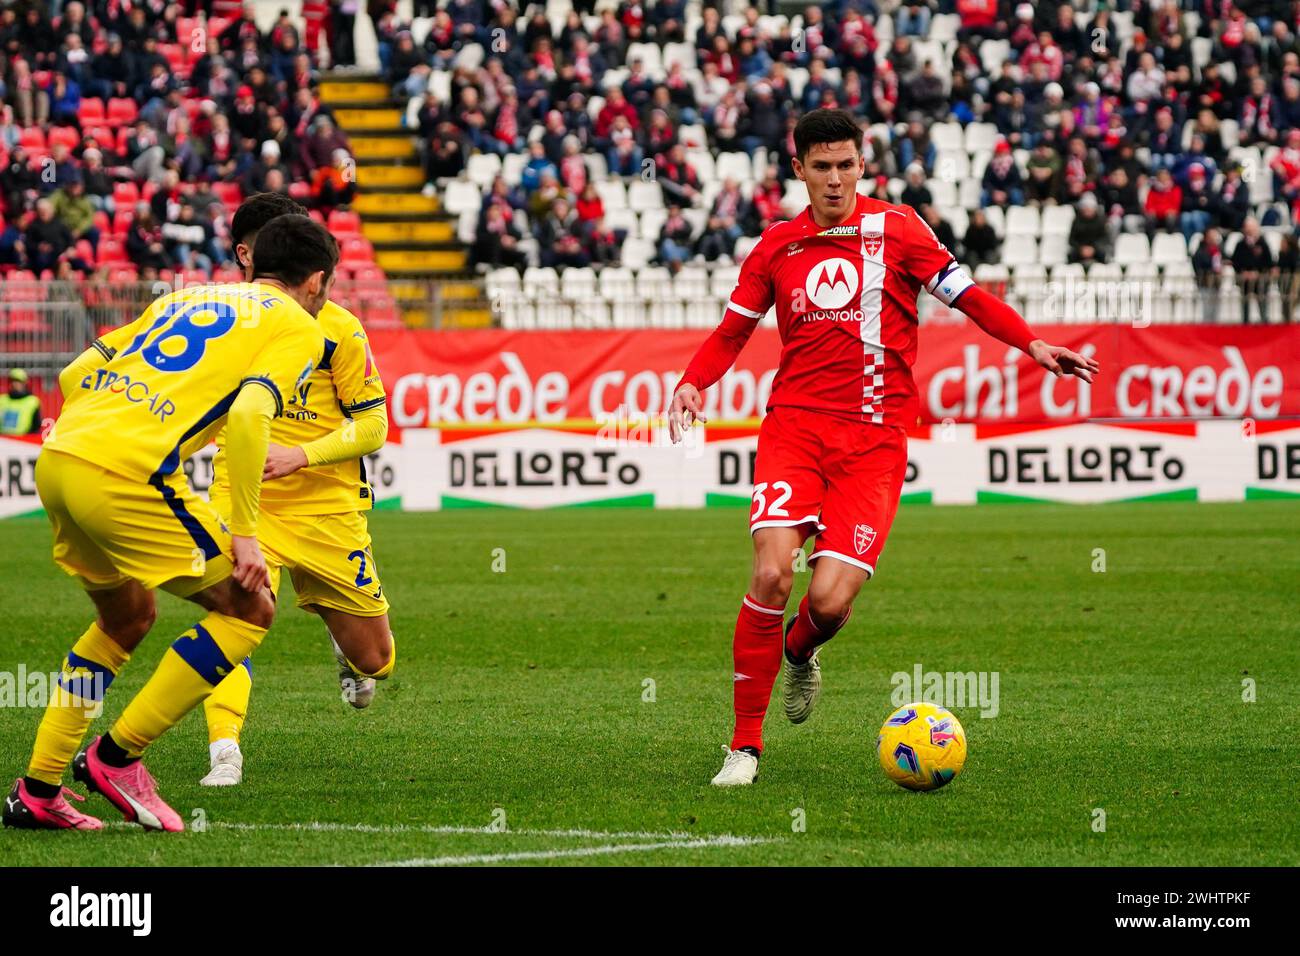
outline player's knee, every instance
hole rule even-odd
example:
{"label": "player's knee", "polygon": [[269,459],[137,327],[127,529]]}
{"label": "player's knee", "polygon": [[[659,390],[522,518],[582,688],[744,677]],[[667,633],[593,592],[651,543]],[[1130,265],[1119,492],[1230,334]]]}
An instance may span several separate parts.
{"label": "player's knee", "polygon": [[838,629],[846,618],[852,606],[852,597],[831,591],[824,593],[809,592],[808,614],[817,629],[823,632],[830,632]]}
{"label": "player's knee", "polygon": [[751,586],[751,595],[762,603],[776,606],[785,604],[789,597],[793,579],[793,570],[780,564],[762,562],[755,567]]}
{"label": "player's knee", "polygon": [[152,628],[157,616],[156,606],[151,599],[134,601],[111,609],[101,609],[99,624],[102,630],[121,646],[129,650],[139,644]]}
{"label": "player's knee", "polygon": [[373,642],[355,652],[347,655],[349,661],[358,672],[366,676],[377,677],[382,674],[386,678],[392,656],[392,645],[390,640],[386,638],[381,641]]}
{"label": "player's knee", "polygon": [[232,616],[263,630],[269,630],[273,622],[275,613],[275,606],[265,590],[254,594],[249,594],[238,601],[232,611]]}

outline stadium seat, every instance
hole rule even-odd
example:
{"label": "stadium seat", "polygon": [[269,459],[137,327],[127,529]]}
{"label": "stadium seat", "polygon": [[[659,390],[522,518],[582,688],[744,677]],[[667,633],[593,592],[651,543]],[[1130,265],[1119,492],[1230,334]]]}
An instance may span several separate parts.
{"label": "stadium seat", "polygon": [[471,180],[454,180],[449,182],[443,196],[443,207],[447,212],[458,215],[463,212],[472,211],[477,214],[481,208],[482,202],[479,185]]}
{"label": "stadium seat", "polygon": [[[1186,262],[1188,257],[1186,241],[1182,233],[1156,233],[1151,249],[1151,260],[1158,265],[1167,265],[1174,262]],[[1275,256],[1277,249],[1273,249]]]}
{"label": "stadium seat", "polygon": [[83,129],[94,126],[102,125],[106,117],[105,109],[103,101],[97,97],[85,97],[81,101],[78,108],[78,120]]}
{"label": "stadium seat", "polygon": [[1150,261],[1151,257],[1148,239],[1145,234],[1137,233],[1122,233],[1117,238],[1113,257],[1118,261],[1129,264]]}
{"label": "stadium seat", "polygon": [[724,180],[731,179],[741,182],[750,181],[754,172],[752,162],[748,154],[737,152],[722,153],[718,156],[715,171],[715,178]]}
{"label": "stadium seat", "polygon": [[1015,206],[1007,208],[1006,215],[1005,230],[1007,235],[1026,235],[1037,238],[1040,233],[1041,225],[1038,208],[1030,206]]}
{"label": "stadium seat", "polygon": [[1009,266],[1014,266],[1022,264],[1031,264],[1039,262],[1037,244],[1032,237],[1023,235],[1008,235],[1004,243],[1002,253],[1002,261]]}
{"label": "stadium seat", "polygon": [[649,263],[655,254],[655,246],[650,241],[643,239],[628,238],[623,244],[621,252],[622,263],[626,266],[633,269],[640,269]]}
{"label": "stadium seat", "polygon": [[548,267],[536,268],[530,267],[525,270],[522,283],[522,287],[530,299],[536,301],[557,298],[560,291],[559,278],[554,268]]}
{"label": "stadium seat", "polygon": [[120,181],[114,184],[113,198],[116,208],[129,210],[133,211],[133,207],[140,199],[139,189],[133,181]]}
{"label": "stadium seat", "polygon": [[353,263],[364,262],[374,262],[374,250],[370,242],[362,236],[341,237],[340,246],[340,257],[342,261]]}
{"label": "stadium seat", "polygon": [[639,226],[637,213],[630,209],[624,208],[607,209],[604,216],[605,224],[608,228],[615,230],[624,230],[628,236],[641,235]]}
{"label": "stadium seat", "polygon": [[665,266],[643,267],[636,275],[636,298],[649,302],[664,301],[672,295],[672,284],[671,273]]}
{"label": "stadium seat", "polygon": [[237,183],[218,181],[212,183],[212,191],[220,200],[227,210],[235,210],[242,201],[242,190]]}
{"label": "stadium seat", "polygon": [[30,126],[22,129],[19,138],[18,144],[27,150],[36,149],[44,150],[47,146],[46,134],[42,128],[38,126]]}
{"label": "stadium seat", "polygon": [[655,182],[647,182],[640,180],[635,180],[629,185],[627,193],[628,206],[633,210],[639,211],[664,208],[662,188]]}
{"label": "stadium seat", "polygon": [[639,237],[657,244],[663,224],[667,217],[667,209],[650,209],[641,213],[639,220]]}
{"label": "stadium seat", "polygon": [[115,237],[109,236],[100,238],[97,251],[97,261],[99,265],[111,265],[117,263],[126,264],[130,262],[125,249],[124,243]]}
{"label": "stadium seat", "polygon": [[634,273],[626,267],[607,267],[601,271],[599,278],[600,293],[602,298],[609,303],[633,302],[636,298]]}
{"label": "stadium seat", "polygon": [[327,229],[338,238],[350,235],[356,235],[361,233],[361,219],[356,213],[336,209],[330,212],[327,222]]}
{"label": "stadium seat", "polygon": [[47,139],[50,149],[59,144],[65,145],[69,150],[74,150],[81,143],[81,135],[74,127],[64,126],[57,126],[50,129]]}
{"label": "stadium seat", "polygon": [[138,115],[138,108],[136,102],[129,98],[113,98],[108,101],[106,118],[109,125],[128,126],[134,123]]}
{"label": "stadium seat", "polygon": [[478,153],[469,157],[466,166],[466,174],[471,181],[478,185],[481,191],[486,193],[490,188],[494,179],[502,171],[502,158],[493,153]]}

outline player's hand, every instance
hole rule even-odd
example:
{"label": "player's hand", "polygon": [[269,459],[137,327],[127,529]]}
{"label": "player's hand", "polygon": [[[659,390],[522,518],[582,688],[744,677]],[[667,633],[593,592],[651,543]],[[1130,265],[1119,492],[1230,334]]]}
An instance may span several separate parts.
{"label": "player's hand", "polygon": [[254,593],[263,589],[269,589],[271,585],[266,562],[256,538],[252,536],[232,535],[231,544],[234,565],[232,576],[237,583],[246,590]]}
{"label": "player's hand", "polygon": [[673,443],[679,443],[684,436],[685,431],[696,421],[707,422],[707,418],[703,413],[703,400],[699,391],[694,385],[684,384],[675,393],[668,415],[670,438]]}
{"label": "player's hand", "polygon": [[1039,338],[1030,344],[1029,354],[1038,364],[1058,377],[1072,375],[1090,383],[1094,381],[1093,376],[1099,372],[1100,365],[1094,360],[1060,346],[1049,345]]}
{"label": "player's hand", "polygon": [[295,446],[291,447],[270,443],[268,447],[267,457],[262,476],[263,482],[287,476],[308,465],[306,454],[301,447]]}

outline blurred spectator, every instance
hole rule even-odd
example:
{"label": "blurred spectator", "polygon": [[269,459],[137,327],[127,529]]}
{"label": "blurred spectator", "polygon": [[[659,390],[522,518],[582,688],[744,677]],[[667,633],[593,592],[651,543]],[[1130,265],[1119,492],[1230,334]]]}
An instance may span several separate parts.
{"label": "blurred spectator", "polygon": [[988,222],[983,209],[976,209],[970,213],[967,228],[962,241],[962,248],[964,252],[964,260],[969,266],[999,262],[1001,242],[992,226]]}
{"label": "blurred spectator", "polygon": [[675,274],[691,255],[691,239],[693,230],[691,224],[682,214],[682,206],[674,202],[668,205],[668,214],[661,228],[658,246],[659,259]]}
{"label": "blurred spectator", "polygon": [[1179,217],[1182,210],[1182,190],[1174,181],[1171,171],[1167,168],[1162,168],[1158,172],[1145,200],[1146,228],[1148,235],[1152,235],[1157,231],[1176,231],[1179,226]]}
{"label": "blurred spectator", "polygon": [[1241,294],[1242,324],[1250,324],[1251,304],[1256,305],[1261,323],[1267,324],[1267,296],[1268,282],[1274,271],[1274,259],[1271,251],[1261,232],[1258,221],[1253,217],[1248,217],[1243,224],[1241,238],[1237,243],[1232,253],[1231,260]]}
{"label": "blurred spectator", "polygon": [[1110,242],[1106,219],[1099,213],[1099,204],[1094,194],[1086,193],[1079,202],[1068,240],[1070,261],[1087,264],[1107,261]]}
{"label": "blurred spectator", "polygon": [[93,249],[97,248],[99,240],[99,230],[94,226],[95,206],[91,199],[86,195],[85,183],[79,171],[67,181],[63,187],[51,195],[50,202],[58,219],[68,228],[74,243],[78,240],[84,239],[88,241]]}
{"label": "blurred spectator", "polygon": [[699,177],[694,168],[688,165],[684,146],[678,142],[667,154],[661,154],[657,159],[656,165],[657,179],[663,192],[665,205],[674,203],[687,208],[696,205],[701,197],[701,185]]}
{"label": "blurred spectator", "polygon": [[67,225],[56,216],[53,202],[46,197],[36,202],[36,215],[27,228],[24,243],[27,255],[28,268],[39,275],[44,270],[54,270],[59,260],[71,252],[74,244],[73,236]]}
{"label": "blurred spectator", "polygon": [[1009,143],[1003,141],[999,141],[985,171],[982,181],[981,206],[998,205],[998,206],[1023,205],[1024,201],[1023,181]]}
{"label": "blurred spectator", "polygon": [[752,214],[752,209],[741,193],[738,183],[732,179],[726,179],[716,197],[696,246],[697,252],[711,263],[721,256],[731,256],[736,242],[742,233],[742,223],[748,223]]}
{"label": "blurred spectator", "polygon": [[477,230],[475,242],[471,249],[471,264],[483,264],[495,267],[505,266],[515,268],[522,272],[527,263],[526,256],[518,247],[522,237],[511,221],[510,217],[500,205],[492,204],[487,207],[485,219]]}
{"label": "blurred spectator", "polygon": [[566,198],[559,197],[551,205],[550,212],[543,218],[538,231],[538,238],[541,248],[541,260],[543,267],[570,266],[581,267],[590,264],[590,259],[577,232],[577,215],[571,209]]}
{"label": "blurred spectator", "polygon": [[1220,239],[1220,231],[1212,226],[1206,230],[1198,246],[1192,256],[1192,265],[1201,300],[1201,321],[1208,323],[1217,323],[1219,296],[1225,258]]}
{"label": "blurred spectator", "polygon": [[22,368],[11,368],[7,374],[8,390],[0,396],[0,435],[11,436],[19,436],[39,433],[42,425],[40,400],[30,392],[28,373]]}
{"label": "blurred spectator", "polygon": [[1194,165],[1190,170],[1187,187],[1183,190],[1180,223],[1181,230],[1185,238],[1190,241],[1194,235],[1205,231],[1212,221],[1217,198],[1210,188],[1204,168]]}
{"label": "blurred spectator", "polygon": [[156,277],[160,271],[171,267],[172,263],[165,244],[161,225],[157,221],[148,203],[141,202],[136,205],[134,218],[130,225],[125,243],[128,256],[140,271],[142,277]]}

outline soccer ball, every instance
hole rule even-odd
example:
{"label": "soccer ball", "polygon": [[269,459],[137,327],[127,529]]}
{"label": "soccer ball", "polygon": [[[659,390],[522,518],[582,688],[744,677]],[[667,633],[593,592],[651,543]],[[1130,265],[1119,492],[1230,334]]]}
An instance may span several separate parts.
{"label": "soccer ball", "polygon": [[935,704],[917,702],[907,704],[892,713],[881,728],[876,744],[879,762],[886,775],[897,784],[911,790],[926,791],[940,788],[953,780],[961,771],[966,759],[967,749],[965,733],[957,718],[949,711]]}

